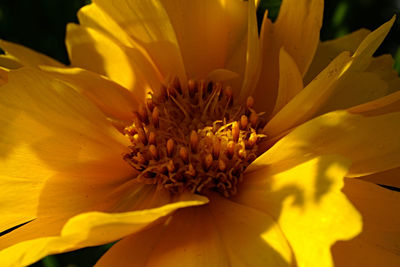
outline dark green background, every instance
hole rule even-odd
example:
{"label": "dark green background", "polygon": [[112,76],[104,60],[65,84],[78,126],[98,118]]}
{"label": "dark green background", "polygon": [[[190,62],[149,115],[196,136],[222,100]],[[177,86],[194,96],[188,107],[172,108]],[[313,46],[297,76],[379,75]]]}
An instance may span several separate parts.
{"label": "dark green background", "polygon": [[[69,22],[76,22],[76,11],[82,6],[87,4],[90,0],[0,0],[0,38],[18,43],[34,49],[68,64],[64,43],[65,25]],[[373,30],[388,20],[395,14],[399,13],[400,0],[325,0],[324,24],[321,34],[322,40],[331,39],[363,27]],[[96,261],[106,250],[107,246],[88,248],[77,251],[48,257],[32,266],[38,267],[57,267],[92,266]],[[390,53],[400,62],[400,53],[398,49],[400,42],[400,26],[397,20],[387,39],[376,54]],[[266,8],[270,10],[269,14],[273,19],[277,15],[281,0],[262,0],[258,14],[260,18]],[[400,70],[400,63],[395,67]]]}
{"label": "dark green background", "polygon": [[[0,0],[0,38],[19,43],[51,56],[63,62],[68,62],[64,44],[65,26],[68,22],[76,22],[76,11],[82,6],[88,3],[91,0]],[[325,0],[325,8],[324,25],[322,30],[321,37],[324,40],[334,38],[357,29],[363,27],[373,30],[388,20],[400,10],[396,5],[397,0]],[[400,41],[400,31],[399,22],[397,21],[394,27],[378,53],[387,53],[396,54]],[[281,0],[262,0],[259,12],[260,16],[265,8],[270,7],[270,13],[272,17],[276,16]]]}

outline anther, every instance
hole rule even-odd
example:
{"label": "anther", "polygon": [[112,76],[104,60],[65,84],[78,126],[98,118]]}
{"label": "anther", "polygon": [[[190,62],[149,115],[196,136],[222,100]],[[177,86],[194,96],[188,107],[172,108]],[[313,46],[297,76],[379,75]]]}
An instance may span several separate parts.
{"label": "anther", "polygon": [[247,99],[246,103],[246,107],[249,109],[253,108],[254,104],[254,98],[251,96],[250,95]]}
{"label": "anther", "polygon": [[230,106],[233,104],[233,92],[231,87],[230,86],[226,86],[225,89],[225,94],[227,97],[229,107]]}
{"label": "anther", "polygon": [[198,152],[197,151],[198,145],[198,141],[199,141],[197,132],[194,130],[192,130],[190,136],[190,143],[191,151],[194,153]]}
{"label": "anther", "polygon": [[219,158],[220,148],[220,142],[218,138],[216,137],[214,137],[212,142],[213,146],[212,151],[213,157],[214,159],[218,159]]}
{"label": "anther", "polygon": [[146,134],[143,128],[141,127],[137,127],[137,133],[140,141],[145,145],[147,145],[148,142]]}
{"label": "anther", "polygon": [[247,128],[248,122],[248,117],[246,115],[242,115],[240,121],[240,127],[243,131],[244,130]]}
{"label": "anther", "polygon": [[139,154],[138,152],[134,158],[139,164],[145,165],[147,162],[146,158],[139,152]]}
{"label": "anther", "polygon": [[211,154],[207,154],[204,159],[204,167],[206,171],[208,171],[212,164],[213,160],[213,158]]}
{"label": "anther", "polygon": [[156,160],[158,160],[159,155],[158,152],[158,151],[155,145],[150,145],[149,147],[149,151],[152,158]]}
{"label": "anther", "polygon": [[169,172],[169,173],[173,173],[174,172],[176,168],[174,163],[173,160],[169,160],[167,164],[167,168]]}
{"label": "anther", "polygon": [[214,133],[212,131],[208,131],[210,132],[207,132],[206,136],[209,140],[213,141],[214,139]]}
{"label": "anther", "polygon": [[221,172],[224,172],[226,169],[226,162],[225,164],[224,160],[220,159],[218,163],[218,167]]}
{"label": "anther", "polygon": [[160,93],[158,99],[161,103],[162,102],[166,99],[167,95],[167,87],[166,89],[165,85],[161,85],[160,89]]}
{"label": "anther", "polygon": [[154,127],[158,128],[159,126],[159,115],[160,115],[158,107],[156,107],[153,109],[152,116],[152,122],[154,126]]}
{"label": "anther", "polygon": [[139,112],[134,112],[133,114],[133,118],[134,126],[137,128],[142,127],[142,122],[139,114],[137,113]]}
{"label": "anther", "polygon": [[241,148],[238,152],[239,157],[242,159],[246,158],[247,153],[245,149],[243,148]]}
{"label": "anther", "polygon": [[215,85],[215,90],[217,94],[218,98],[219,100],[221,96],[222,86],[223,88],[223,86],[221,82],[216,82]]}
{"label": "anther", "polygon": [[231,159],[232,159],[233,156],[235,151],[235,142],[231,141],[229,141],[227,145],[227,148],[226,153],[228,158]]}
{"label": "anther", "polygon": [[250,115],[250,122],[253,128],[255,128],[257,124],[258,119],[258,115],[254,112],[253,111]]}
{"label": "anther", "polygon": [[247,148],[251,148],[256,144],[257,140],[257,134],[253,133],[252,132],[248,140],[247,144]]}
{"label": "anther", "polygon": [[142,105],[139,105],[138,112],[138,116],[139,114],[140,119],[143,123],[148,124],[148,118],[147,111],[144,105],[140,104]]}
{"label": "anther", "polygon": [[188,153],[187,149],[185,147],[181,147],[179,151],[179,154],[182,160],[186,163],[188,163],[189,154]]}
{"label": "anther", "polygon": [[189,175],[193,177],[196,175],[196,171],[191,163],[188,165],[188,170],[184,173],[188,175]]}
{"label": "anther", "polygon": [[177,90],[178,93],[182,94],[182,91],[180,82],[178,77],[175,77],[172,83],[173,87]]}
{"label": "anther", "polygon": [[149,135],[148,140],[149,144],[156,145],[156,134],[154,132],[150,132]]}
{"label": "anther", "polygon": [[169,98],[171,96],[175,98],[177,95],[177,93],[173,85],[171,84],[169,84],[167,88],[167,94]]}
{"label": "anther", "polygon": [[166,147],[167,147],[167,155],[168,157],[172,157],[174,149],[174,143],[173,139],[169,138],[171,139],[168,139]]}
{"label": "anther", "polygon": [[131,136],[137,133],[136,129],[134,127],[130,126],[131,127],[127,127],[124,129],[124,133],[130,136]]}
{"label": "anther", "polygon": [[239,126],[237,121],[234,121],[232,125],[232,133],[233,141],[236,142],[238,141],[240,132]]}
{"label": "anther", "polygon": [[132,138],[133,138],[133,142],[136,144],[138,144],[140,141],[139,134],[135,133],[137,134],[134,134]]}
{"label": "anther", "polygon": [[145,102],[147,107],[150,111],[151,112],[152,112],[154,108],[154,104],[152,95],[150,95],[146,98]]}
{"label": "anther", "polygon": [[197,90],[197,85],[196,81],[192,80],[189,80],[188,83],[188,88],[190,97],[193,97],[195,94]]}
{"label": "anther", "polygon": [[201,98],[205,97],[205,93],[206,85],[205,80],[201,80],[199,86],[199,99],[203,99]]}

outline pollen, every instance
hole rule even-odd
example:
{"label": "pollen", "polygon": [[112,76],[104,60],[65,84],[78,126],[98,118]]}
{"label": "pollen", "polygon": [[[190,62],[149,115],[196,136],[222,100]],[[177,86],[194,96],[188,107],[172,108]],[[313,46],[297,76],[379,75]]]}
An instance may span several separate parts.
{"label": "pollen", "polygon": [[148,184],[155,184],[168,190],[174,194],[189,192],[205,195],[211,192],[218,192],[224,196],[229,197],[236,194],[238,186],[242,180],[244,170],[257,156],[258,143],[265,137],[261,132],[264,122],[261,118],[263,114],[253,110],[254,100],[251,96],[241,104],[235,104],[231,87],[218,82],[210,82],[190,80],[183,87],[177,78],[163,87],[158,95],[149,94],[145,104],[140,106],[134,113],[133,124],[125,128],[125,135],[131,140],[130,152],[124,155],[124,160],[140,173],[134,179],[138,182]]}

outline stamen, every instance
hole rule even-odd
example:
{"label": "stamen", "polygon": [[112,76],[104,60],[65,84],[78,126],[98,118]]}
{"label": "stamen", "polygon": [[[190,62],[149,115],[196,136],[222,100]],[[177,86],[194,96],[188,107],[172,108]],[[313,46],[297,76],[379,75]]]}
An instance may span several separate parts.
{"label": "stamen", "polygon": [[146,104],[147,108],[151,111],[149,112],[152,112],[154,108],[154,104],[153,99],[151,95],[148,95],[150,96],[146,98]]}
{"label": "stamen", "polygon": [[254,112],[252,112],[250,116],[251,127],[252,126],[254,128],[256,127],[258,119],[258,115]]}
{"label": "stamen", "polygon": [[254,98],[250,96],[247,98],[246,105],[246,106],[248,109],[252,109],[254,104]]}
{"label": "stamen", "polygon": [[218,162],[218,166],[220,171],[223,172],[226,170],[226,164],[221,158]]}
{"label": "stamen", "polygon": [[188,83],[189,96],[192,98],[197,91],[197,85],[196,81],[193,80],[189,80]]}
{"label": "stamen", "polygon": [[220,142],[217,137],[214,137],[212,141],[213,147],[212,151],[213,157],[214,159],[218,159],[219,158],[220,150]]}
{"label": "stamen", "polygon": [[182,90],[180,82],[178,77],[175,77],[172,84],[175,89],[176,89],[178,93],[182,94]]}
{"label": "stamen", "polygon": [[172,156],[174,149],[174,140],[170,138],[169,138],[167,142],[167,155],[168,157],[172,157]]}
{"label": "stamen", "polygon": [[235,121],[234,123],[233,121],[232,128],[232,135],[234,142],[237,142],[239,138],[240,131],[238,123]]}
{"label": "stamen", "polygon": [[148,142],[146,134],[143,128],[141,126],[136,128],[137,132],[140,142],[141,142],[145,145],[147,145]]}
{"label": "stamen", "polygon": [[156,136],[154,132],[150,132],[148,140],[149,144],[156,145]]}
{"label": "stamen", "polygon": [[148,94],[144,105],[140,105],[137,111],[133,113],[133,124],[125,128],[125,134],[133,144],[129,147],[131,152],[124,155],[124,160],[141,173],[137,176],[137,182],[148,184],[157,184],[175,194],[187,191],[200,194],[207,194],[213,191],[219,192],[227,198],[237,193],[237,187],[242,178],[242,171],[255,159],[258,148],[258,143],[265,136],[259,133],[264,122],[253,108],[255,99],[248,97],[244,105],[233,105],[233,88],[224,85],[220,82],[210,82],[190,80],[186,85],[182,85],[177,77],[168,84],[161,86],[158,95]]}
{"label": "stamen", "polygon": [[248,122],[248,117],[246,115],[242,115],[241,117],[240,124],[241,127],[240,128],[241,130],[245,130],[247,128]]}
{"label": "stamen", "polygon": [[158,160],[158,151],[155,145],[150,145],[149,147],[149,151],[151,155],[154,160]]}
{"label": "stamen", "polygon": [[196,131],[192,130],[190,136],[190,144],[191,150],[194,154],[195,153],[197,152],[198,142],[198,136]]}
{"label": "stamen", "polygon": [[180,156],[182,160],[186,163],[188,163],[189,154],[188,153],[187,149],[185,147],[181,147],[179,153]]}
{"label": "stamen", "polygon": [[148,120],[147,111],[145,107],[143,106],[145,105],[140,105],[138,111],[138,112],[140,119],[143,123],[148,124],[149,121]]}
{"label": "stamen", "polygon": [[230,159],[232,159],[233,156],[235,151],[235,142],[231,141],[229,141],[227,145],[227,151],[226,149],[227,157]]}
{"label": "stamen", "polygon": [[257,140],[257,134],[253,133],[252,133],[249,138],[249,139],[247,143],[248,146],[246,146],[250,149],[256,144]]}
{"label": "stamen", "polygon": [[152,113],[152,123],[154,124],[155,128],[158,128],[159,126],[159,111],[158,107],[155,107]]}
{"label": "stamen", "polygon": [[213,162],[213,158],[211,154],[207,154],[204,159],[204,165],[205,171],[208,171],[211,166],[212,162]]}
{"label": "stamen", "polygon": [[188,170],[184,173],[188,175],[189,175],[193,177],[196,175],[196,172],[192,164],[189,164],[188,166]]}
{"label": "stamen", "polygon": [[167,170],[168,168],[169,173],[174,173],[175,169],[176,171],[175,165],[173,161],[174,160],[169,160],[167,166]]}

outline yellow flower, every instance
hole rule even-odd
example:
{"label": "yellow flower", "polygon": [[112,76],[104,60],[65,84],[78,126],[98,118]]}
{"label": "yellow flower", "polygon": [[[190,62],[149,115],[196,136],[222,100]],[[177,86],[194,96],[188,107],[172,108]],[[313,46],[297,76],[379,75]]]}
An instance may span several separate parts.
{"label": "yellow flower", "polygon": [[0,135],[0,231],[7,231],[0,238],[0,266],[28,265],[47,255],[118,241],[99,261],[98,266],[399,266],[400,217],[396,213],[400,207],[399,193],[383,189],[378,184],[400,187],[400,81],[392,69],[391,56],[372,56],[392,26],[394,18],[373,32],[361,30],[336,40],[320,43],[319,38],[323,7],[323,0],[283,1],[278,19],[274,24],[265,16],[258,36],[254,1],[228,0],[95,0],[78,13],[80,25],[68,25],[66,43],[72,66],[66,66],[21,46],[3,41],[0,45],[7,53],[1,56]]}

